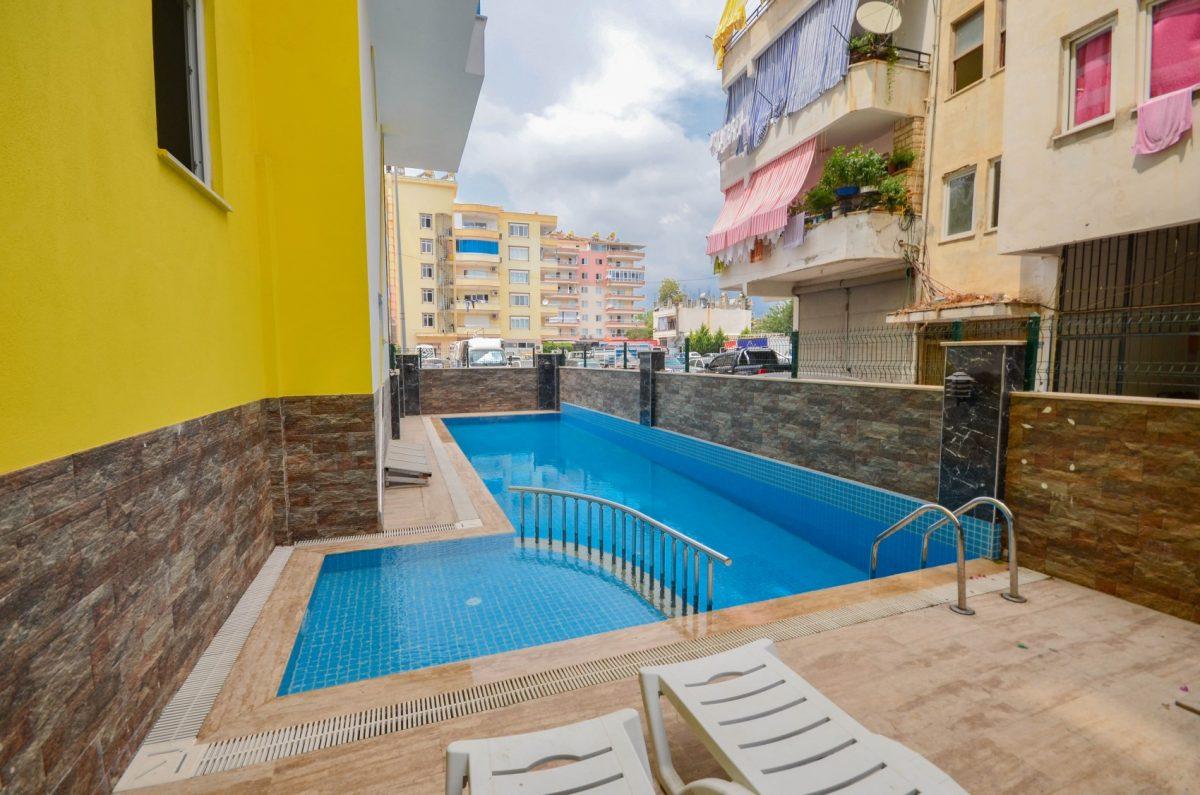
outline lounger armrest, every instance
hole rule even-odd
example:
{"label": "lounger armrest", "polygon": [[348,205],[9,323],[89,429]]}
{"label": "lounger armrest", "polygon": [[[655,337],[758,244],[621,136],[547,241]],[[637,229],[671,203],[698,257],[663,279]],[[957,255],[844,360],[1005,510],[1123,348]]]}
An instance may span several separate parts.
{"label": "lounger armrest", "polygon": [[755,795],[750,791],[738,783],[716,778],[706,778],[688,784],[681,790],[680,795]]}

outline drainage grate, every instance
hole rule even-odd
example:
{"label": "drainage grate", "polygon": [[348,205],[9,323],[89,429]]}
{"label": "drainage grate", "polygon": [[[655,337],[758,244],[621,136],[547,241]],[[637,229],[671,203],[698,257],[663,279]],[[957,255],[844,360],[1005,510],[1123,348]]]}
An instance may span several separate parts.
{"label": "drainage grate", "polygon": [[248,637],[292,552],[290,547],[275,547],[218,632],[204,652],[185,681],[162,712],[142,744],[196,738]]}
{"label": "drainage grate", "polygon": [[465,521],[424,525],[414,527],[386,529],[376,533],[362,534],[338,537],[312,539],[295,542],[294,547],[300,548],[371,540],[386,537],[400,537],[430,534],[477,526],[482,523]]}
{"label": "drainage grate", "polygon": [[[788,640],[947,603],[956,599],[956,584],[948,585],[798,616],[697,639],[674,643],[445,693],[214,743],[206,748],[196,775],[217,773],[398,732],[635,676],[641,667],[686,661],[732,649],[756,639]],[[1009,574],[1000,573],[968,581],[969,596],[1006,590]],[[1044,574],[1021,569],[1021,580],[1025,583],[1046,579]]]}

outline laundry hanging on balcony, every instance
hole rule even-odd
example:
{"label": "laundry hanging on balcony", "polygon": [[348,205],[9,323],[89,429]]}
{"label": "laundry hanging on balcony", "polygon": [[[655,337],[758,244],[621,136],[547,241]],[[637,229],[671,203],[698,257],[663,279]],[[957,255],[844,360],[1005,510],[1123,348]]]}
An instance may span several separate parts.
{"label": "laundry hanging on balcony", "polygon": [[785,31],[755,60],[753,72],[740,78],[728,88],[725,124],[710,140],[710,147],[719,158],[750,151],[760,145],[774,122],[809,105],[843,79],[849,67],[848,36],[858,0],[819,0]]}
{"label": "laundry hanging on balcony", "polygon": [[726,191],[724,205],[707,238],[707,253],[728,261],[745,258],[757,239],[773,239],[782,233],[788,222],[788,206],[803,189],[811,167],[816,149],[816,138],[807,141],[754,172],[747,180],[740,181]]}
{"label": "laundry hanging on balcony", "polygon": [[735,33],[746,25],[745,0],[727,0],[726,4],[713,37],[713,45],[716,68],[722,69],[726,48]]}

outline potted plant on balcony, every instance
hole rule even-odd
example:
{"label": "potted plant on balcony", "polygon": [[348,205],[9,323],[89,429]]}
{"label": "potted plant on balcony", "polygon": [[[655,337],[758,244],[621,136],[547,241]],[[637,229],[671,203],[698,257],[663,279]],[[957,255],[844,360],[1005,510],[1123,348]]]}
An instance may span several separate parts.
{"label": "potted plant on balcony", "polygon": [[810,190],[804,197],[804,209],[806,213],[806,225],[812,225],[828,219],[832,216],[832,210],[837,200],[836,195],[833,190],[823,183],[819,183]]}
{"label": "potted plant on balcony", "polygon": [[857,195],[865,188],[870,193],[886,175],[886,165],[883,157],[877,152],[857,145],[852,149],[847,151],[844,146],[835,147],[825,163],[820,183],[834,192],[839,199],[848,200]]}
{"label": "potted plant on balcony", "polygon": [[910,148],[904,147],[900,147],[895,149],[888,158],[887,164],[888,174],[894,174],[906,170],[915,162],[916,156],[915,151]]}
{"label": "potted plant on balcony", "polygon": [[907,186],[904,177],[897,175],[890,175],[879,182],[879,195],[885,208],[892,213],[901,212],[907,209],[909,203]]}

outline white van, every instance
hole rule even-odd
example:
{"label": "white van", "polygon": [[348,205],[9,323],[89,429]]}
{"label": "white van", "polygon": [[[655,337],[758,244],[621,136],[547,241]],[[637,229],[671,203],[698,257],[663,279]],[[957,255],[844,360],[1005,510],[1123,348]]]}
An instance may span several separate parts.
{"label": "white van", "polygon": [[455,367],[504,367],[509,365],[500,338],[474,338],[454,343],[452,358]]}

